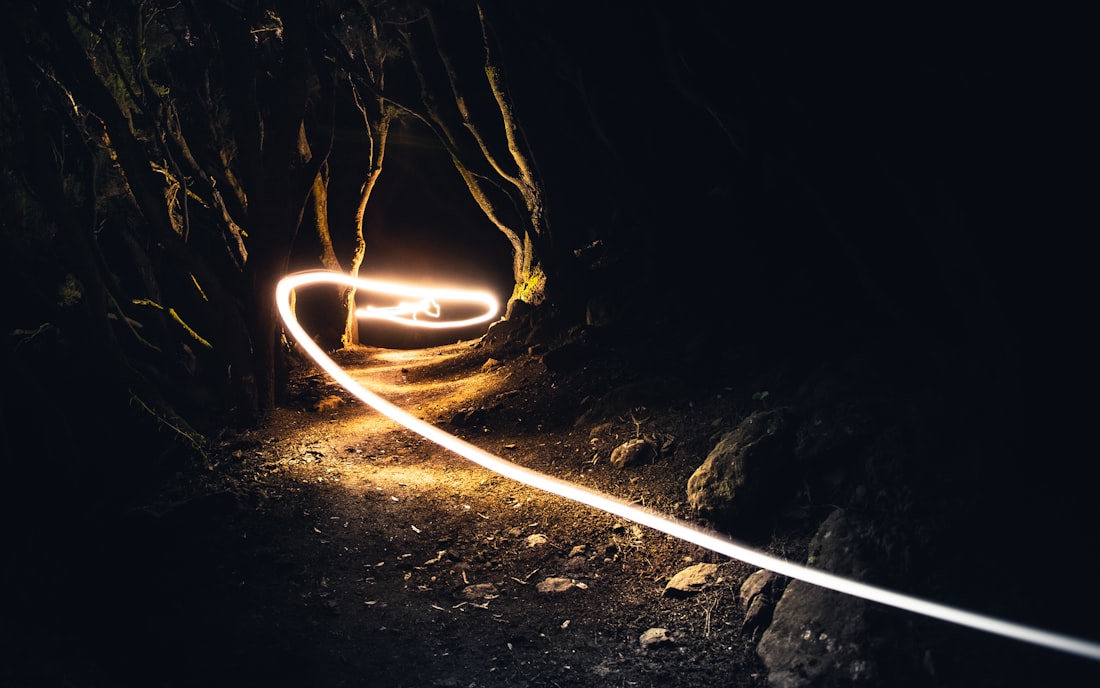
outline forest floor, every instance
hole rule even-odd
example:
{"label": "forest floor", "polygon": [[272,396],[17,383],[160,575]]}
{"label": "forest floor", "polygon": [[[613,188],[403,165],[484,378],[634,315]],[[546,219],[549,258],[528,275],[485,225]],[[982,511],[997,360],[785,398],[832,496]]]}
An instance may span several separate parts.
{"label": "forest floor", "polygon": [[[221,436],[207,466],[185,469],[168,481],[170,489],[97,531],[72,536],[89,549],[56,554],[62,561],[41,566],[57,578],[33,584],[63,610],[50,617],[35,594],[25,601],[32,624],[19,632],[27,672],[12,685],[510,686],[763,686],[767,679],[751,633],[743,635],[739,585],[755,569],[627,521],[500,477],[404,429],[354,398],[310,363],[293,372],[290,397],[262,426]],[[743,417],[730,394],[695,398],[636,391],[635,379],[612,360],[562,373],[549,372],[537,352],[492,353],[476,341],[418,350],[359,348],[336,353],[335,359],[380,396],[479,447],[533,469],[689,520],[685,484],[721,430]],[[680,570],[703,561],[720,565],[711,586],[686,596],[666,595],[664,586]],[[616,469],[608,460],[615,446],[641,435],[662,445],[660,456],[640,465]],[[666,628],[670,641],[644,649],[639,638],[650,628]],[[805,556],[805,538],[791,537],[779,552],[796,560]]]}
{"label": "forest floor", "polygon": [[[209,534],[236,555],[218,565],[219,603],[203,612],[228,636],[215,652],[240,682],[325,686],[630,686],[765,685],[764,672],[750,637],[742,636],[738,588],[752,568],[596,510],[502,478],[410,432],[359,402],[321,373],[307,370],[296,379],[290,403],[260,428],[227,441],[221,463],[211,467],[222,487],[201,509],[234,513],[231,529]],[[533,469],[685,518],[686,479],[705,455],[693,455],[686,437],[717,420],[721,399],[714,408],[652,409],[630,401],[609,416],[582,413],[607,389],[608,378],[589,374],[566,378],[548,374],[538,356],[525,353],[501,361],[469,342],[415,351],[360,349],[338,353],[337,360],[373,391],[422,418],[482,448]],[[710,588],[684,598],[665,595],[665,584],[680,570],[702,561],[720,563],[719,576]],[[613,448],[638,435],[659,438],[668,450],[649,464],[622,469],[609,465]],[[649,628],[666,628],[673,642],[643,650],[639,638]]]}
{"label": "forest floor", "polygon": [[[165,489],[103,516],[75,519],[65,504],[40,501],[24,506],[10,526],[14,552],[33,552],[8,562],[10,621],[3,639],[10,686],[430,686],[481,687],[766,686],[768,673],[755,652],[759,631],[746,629],[738,589],[755,568],[628,521],[503,478],[407,430],[360,402],[309,362],[292,371],[289,397],[261,425],[220,435],[205,465],[187,464],[161,482]],[[746,379],[735,389],[658,361],[597,348],[552,360],[540,347],[493,347],[485,339],[416,350],[357,348],[334,353],[334,359],[370,390],[429,423],[522,466],[700,525],[686,503],[686,483],[721,434],[767,402],[755,395],[762,381]],[[795,562],[806,561],[809,538],[834,507],[824,500],[797,499],[753,545]],[[681,570],[700,562],[717,564],[717,574],[696,592],[670,595],[665,586]],[[619,468],[609,461],[614,448],[638,436],[652,440],[661,450],[648,462]],[[668,641],[645,647],[640,639],[649,629],[665,629]]]}

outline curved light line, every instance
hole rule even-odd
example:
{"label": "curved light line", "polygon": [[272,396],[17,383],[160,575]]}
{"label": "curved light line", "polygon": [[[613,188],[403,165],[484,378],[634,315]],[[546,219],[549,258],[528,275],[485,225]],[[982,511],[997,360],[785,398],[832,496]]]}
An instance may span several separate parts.
{"label": "curved light line", "polygon": [[[363,387],[322,351],[299,324],[292,310],[291,292],[300,286],[322,283],[340,284],[370,290],[383,283],[388,289],[397,285],[359,279],[333,272],[306,272],[288,276],[278,284],[276,295],[277,306],[286,327],[302,348],[335,380],[366,404],[422,436],[487,469],[519,482],[604,511],[724,555],[793,579],[911,612],[1094,660],[1100,661],[1100,643],[949,606],[843,577],[795,563],[740,544],[722,535],[705,531],[685,521],[630,504],[621,499],[546,475],[495,456],[410,414]],[[475,293],[401,286],[401,295],[425,298],[460,293],[473,301],[488,304],[488,300],[474,298]],[[495,299],[492,311],[482,322],[496,315]]]}
{"label": "curved light line", "polygon": [[[353,278],[340,273],[322,271],[301,273],[313,277],[308,283],[325,282],[354,287],[358,290],[415,298],[417,301],[402,301],[397,306],[387,307],[368,306],[356,311],[356,315],[361,318],[382,320],[406,326],[437,329],[463,327],[486,322],[494,317],[499,311],[499,302],[487,292],[435,287],[420,287],[399,283],[378,280]],[[420,320],[417,316],[422,315],[434,318],[440,317],[441,312],[440,301],[480,305],[485,309],[484,313],[466,319],[445,321],[433,320]]]}

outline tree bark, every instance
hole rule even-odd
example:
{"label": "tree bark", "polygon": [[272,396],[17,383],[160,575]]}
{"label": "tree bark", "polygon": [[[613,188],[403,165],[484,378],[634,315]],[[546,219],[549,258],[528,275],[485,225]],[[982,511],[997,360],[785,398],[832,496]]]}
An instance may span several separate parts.
{"label": "tree bark", "polygon": [[[79,282],[82,306],[86,316],[80,323],[86,346],[95,350],[111,374],[129,394],[131,401],[149,414],[160,427],[167,427],[198,451],[204,448],[205,438],[180,416],[157,388],[127,358],[108,316],[112,299],[111,290],[100,259],[100,252],[78,217],[72,200],[66,192],[62,174],[49,153],[58,147],[42,125],[41,104],[35,94],[22,37],[6,23],[0,32],[0,41],[7,80],[22,132],[21,163],[28,183],[37,195],[41,207],[57,226],[65,251],[64,261],[74,269]],[[125,320],[125,314],[118,308],[119,320]]]}
{"label": "tree bark", "polygon": [[[250,44],[254,39],[230,8],[220,8],[215,28],[227,54],[225,76],[238,151],[245,169],[242,187],[247,197],[247,225],[252,244],[245,270],[249,329],[252,340],[256,388],[260,410],[273,409],[279,394],[282,361],[277,310],[274,299],[277,282],[287,273],[291,251],[315,180],[331,150],[333,130],[333,82],[328,62],[310,40],[306,9],[291,3],[281,9],[282,29],[279,64],[268,66],[277,79],[277,100],[261,109],[256,82],[259,73]],[[311,113],[316,119],[309,160],[302,157],[299,139]],[[320,98],[314,109],[310,89],[312,81],[320,85]]]}
{"label": "tree bark", "polygon": [[499,116],[499,131],[495,132],[504,147],[499,155],[483,133],[484,125],[475,122],[459,84],[458,70],[444,48],[438,24],[432,12],[428,10],[426,17],[439,59],[447,76],[455,106],[464,128],[473,140],[480,158],[504,184],[503,188],[515,206],[524,208],[527,214],[514,225],[504,220],[472,171],[454,136],[448,129],[442,114],[429,96],[423,99],[429,114],[444,134],[444,144],[452,146],[450,153],[472,196],[488,219],[504,234],[512,246],[515,286],[509,301],[508,314],[514,301],[519,299],[537,306],[549,297],[553,280],[551,235],[544,192],[529,149],[525,142],[499,65],[494,58],[487,21],[481,6],[476,4],[477,20],[482,39],[484,85]]}
{"label": "tree bark", "polygon": [[130,121],[90,65],[86,55],[73,36],[63,9],[51,3],[44,3],[38,12],[59,53],[52,62],[57,74],[82,105],[98,116],[104,127],[130,190],[154,237],[165,249],[169,257],[197,280],[215,313],[211,321],[229,364],[230,374],[230,392],[238,407],[248,415],[252,414],[256,401],[250,352],[250,338],[233,300],[224,289],[219,278],[200,257],[190,250],[183,238],[174,231],[159,183],[146,155],[130,126]]}

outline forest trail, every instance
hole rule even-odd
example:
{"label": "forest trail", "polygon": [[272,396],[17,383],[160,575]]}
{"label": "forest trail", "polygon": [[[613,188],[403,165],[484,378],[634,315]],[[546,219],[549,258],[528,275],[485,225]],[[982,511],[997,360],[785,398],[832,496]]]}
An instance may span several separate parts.
{"label": "forest trail", "polygon": [[[354,400],[320,374],[306,373],[296,381],[297,402],[278,411],[266,426],[235,441],[234,490],[257,505],[242,512],[243,561],[239,589],[249,591],[241,637],[268,637],[278,627],[280,654],[302,681],[316,685],[358,685],[356,677],[373,676],[372,685],[416,686],[631,685],[697,686],[701,676],[747,686],[763,685],[763,675],[749,639],[741,636],[737,587],[753,570],[738,562],[722,561],[697,547],[495,475],[427,441]],[[588,432],[572,428],[580,399],[554,405],[570,417],[526,419],[529,395],[575,393],[549,387],[535,358],[523,355],[507,362],[488,361],[485,353],[463,343],[416,351],[358,349],[335,357],[349,373],[379,395],[475,444],[536,469],[602,489],[617,482],[619,495],[668,506],[683,499],[675,475],[658,484],[608,473]],[[664,596],[664,584],[681,569],[702,560],[721,564],[713,585],[686,599]],[[653,627],[667,628],[675,641],[660,650],[642,650],[638,638]]]}

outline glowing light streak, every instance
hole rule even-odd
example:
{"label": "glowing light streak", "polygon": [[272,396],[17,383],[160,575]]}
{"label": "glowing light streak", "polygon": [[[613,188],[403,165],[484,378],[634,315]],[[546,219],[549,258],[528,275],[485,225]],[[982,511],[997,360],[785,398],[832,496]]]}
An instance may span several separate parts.
{"label": "glowing light streak", "polygon": [[[486,322],[499,313],[499,302],[488,292],[432,287],[420,287],[393,282],[365,279],[353,279],[340,273],[322,272],[308,273],[326,282],[353,286],[360,290],[387,294],[395,296],[416,298],[416,301],[402,301],[396,306],[383,307],[369,306],[357,310],[356,315],[361,318],[382,320],[406,326],[439,329],[464,327]],[[439,302],[471,304],[484,308],[484,313],[460,320],[420,320],[420,315],[438,319],[442,312]]]}
{"label": "glowing light streak", "polygon": [[[287,329],[303,349],[335,380],[369,406],[424,437],[489,470],[527,485],[575,501],[651,528],[718,553],[790,578],[899,609],[1093,660],[1100,661],[1100,643],[958,608],[850,579],[789,561],[738,543],[727,537],[605,494],[534,471],[491,454],[412,415],[363,387],[322,351],[298,323],[291,309],[291,293],[298,287],[321,283],[336,284],[406,296],[417,296],[426,301],[453,299],[485,304],[489,309],[488,314],[473,321],[465,320],[455,323],[418,321],[404,316],[410,312],[386,311],[385,320],[429,327],[455,327],[486,321],[496,314],[498,306],[491,296],[467,291],[424,288],[359,279],[333,272],[307,272],[288,276],[278,284],[276,296],[278,309]],[[359,317],[378,317],[379,309],[357,310]]]}
{"label": "glowing light streak", "polygon": [[435,300],[425,299],[414,303],[402,302],[397,306],[384,308],[369,306],[365,309],[358,310],[356,315],[389,320],[399,320],[403,323],[411,323],[406,319],[399,316],[412,315],[412,321],[419,325],[417,315],[422,314],[435,318],[441,317],[441,308]]}

